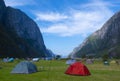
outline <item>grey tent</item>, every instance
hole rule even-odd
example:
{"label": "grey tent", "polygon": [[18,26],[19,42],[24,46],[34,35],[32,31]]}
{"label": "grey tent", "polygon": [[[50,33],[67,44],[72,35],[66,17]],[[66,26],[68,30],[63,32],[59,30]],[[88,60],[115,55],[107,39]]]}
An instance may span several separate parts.
{"label": "grey tent", "polygon": [[70,65],[76,62],[76,60],[72,59],[69,60],[68,61],[67,59],[66,64]]}
{"label": "grey tent", "polygon": [[37,72],[37,68],[33,63],[26,61],[22,61],[24,62],[21,62],[15,66],[15,68],[10,72],[13,73],[17,73],[24,74],[28,74],[32,73]]}
{"label": "grey tent", "polygon": [[34,58],[33,57],[32,62],[37,62],[41,59],[39,58]]}
{"label": "grey tent", "polygon": [[93,64],[94,62],[94,60],[92,59],[87,59],[86,62],[88,64]]}

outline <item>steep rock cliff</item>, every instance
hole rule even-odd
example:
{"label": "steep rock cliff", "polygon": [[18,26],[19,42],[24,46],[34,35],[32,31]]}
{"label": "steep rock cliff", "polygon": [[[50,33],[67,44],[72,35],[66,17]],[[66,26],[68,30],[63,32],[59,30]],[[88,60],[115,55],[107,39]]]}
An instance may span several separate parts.
{"label": "steep rock cliff", "polygon": [[[23,12],[21,10],[12,8],[10,7],[6,7],[3,0],[1,0],[0,3],[1,7],[0,5],[0,11],[3,11],[0,13],[0,17],[1,21],[0,20],[1,25],[1,29],[5,30],[4,31],[4,34],[6,34],[8,39],[6,40],[11,40],[14,44],[16,46],[15,49],[13,49],[11,53],[15,53],[15,54],[10,54],[10,51],[8,51],[8,53],[2,51],[4,50],[0,50],[0,56],[3,57],[1,56],[16,57],[44,57],[49,55],[49,53],[48,53],[44,44],[44,42],[40,31],[39,28],[36,23]],[[19,52],[18,54],[14,52],[17,50],[21,51],[21,55]],[[14,46],[9,44],[8,42],[9,46],[9,48],[14,48]],[[6,43],[3,43],[3,45],[5,45],[7,47]],[[2,38],[0,39],[1,41],[2,39]],[[2,30],[1,32],[3,32]],[[4,36],[3,34],[2,36]],[[5,48],[4,49],[5,51]]]}
{"label": "steep rock cliff", "polygon": [[0,23],[2,21],[2,17],[4,13],[6,7],[4,1],[2,0],[0,0]]}

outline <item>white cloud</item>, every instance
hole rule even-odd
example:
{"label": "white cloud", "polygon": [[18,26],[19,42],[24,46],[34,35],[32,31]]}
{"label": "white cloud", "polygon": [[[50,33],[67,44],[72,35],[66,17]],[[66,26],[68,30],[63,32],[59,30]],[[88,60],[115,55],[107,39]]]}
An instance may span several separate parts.
{"label": "white cloud", "polygon": [[[62,25],[58,24],[60,25],[54,25],[48,28],[47,30],[45,29],[42,30],[43,32],[54,33],[63,33],[67,31],[68,30],[69,30],[67,26],[60,24]],[[62,31],[61,32],[61,30],[62,30]],[[53,32],[53,31],[54,31],[55,32]]]}
{"label": "white cloud", "polygon": [[18,6],[31,5],[36,4],[34,0],[27,0],[29,1],[23,0],[4,0],[7,6]]}
{"label": "white cloud", "polygon": [[[106,3],[94,0],[93,2],[79,6],[80,9],[72,9],[68,10],[67,14],[68,15],[64,17],[63,15],[59,14],[59,15],[57,18],[58,12],[57,14],[55,13],[51,13],[55,15],[53,15],[49,14],[47,18],[46,13],[41,16],[39,16],[39,19],[54,22],[56,20],[62,20],[62,22],[58,22],[46,28],[41,28],[41,31],[44,33],[51,33],[61,36],[70,36],[77,35],[86,36],[91,33],[102,27],[102,26],[113,14],[113,12],[108,8],[109,4],[110,6],[111,4]],[[55,18],[57,19],[54,19]],[[65,19],[67,20],[64,20]]]}
{"label": "white cloud", "polygon": [[67,16],[63,15],[64,14],[50,12],[48,13],[42,13],[38,12],[37,14],[36,12],[37,19],[36,17],[37,22],[39,20],[48,21],[52,21],[50,22],[54,21],[58,21],[62,20],[67,19]]}

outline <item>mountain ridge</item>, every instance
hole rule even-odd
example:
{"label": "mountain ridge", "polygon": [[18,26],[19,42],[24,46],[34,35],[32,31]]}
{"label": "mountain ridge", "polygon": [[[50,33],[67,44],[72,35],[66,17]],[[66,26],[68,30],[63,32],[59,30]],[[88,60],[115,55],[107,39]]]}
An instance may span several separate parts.
{"label": "mountain ridge", "polygon": [[101,29],[98,30],[86,38],[84,42],[73,50],[73,51],[70,55],[73,57],[81,57],[85,55],[93,55],[98,56],[98,57],[103,55],[106,54],[110,55],[114,57],[114,56],[116,57],[120,57],[120,56],[119,52],[120,54],[119,48],[120,50],[120,36],[119,38],[120,34],[120,12],[115,13],[104,25],[103,25]]}

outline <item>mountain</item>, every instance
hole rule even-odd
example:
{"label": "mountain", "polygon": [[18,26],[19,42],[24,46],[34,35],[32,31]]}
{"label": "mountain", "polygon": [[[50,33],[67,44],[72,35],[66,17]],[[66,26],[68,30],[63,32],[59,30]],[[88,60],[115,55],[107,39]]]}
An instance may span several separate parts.
{"label": "mountain", "polygon": [[4,2],[4,0],[0,0],[0,57],[19,57],[17,58],[22,57],[20,58],[25,57],[42,57],[49,56],[49,54],[44,44],[43,38],[39,28],[35,22],[23,12],[21,10],[12,8],[13,7],[7,7]]}
{"label": "mountain", "polygon": [[55,55],[57,54],[53,53],[50,49],[47,49],[48,53],[49,53],[49,57],[55,58]]}
{"label": "mountain", "polygon": [[120,12],[119,12],[115,14],[103,25],[103,27],[101,29],[95,32],[88,37],[86,39],[82,44],[75,48],[71,54],[70,55],[70,56],[75,57],[80,57],[88,55],[89,56],[94,56],[98,57],[102,56],[106,54],[110,56],[120,58]]}

